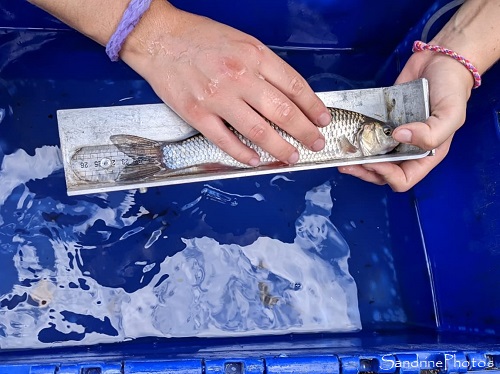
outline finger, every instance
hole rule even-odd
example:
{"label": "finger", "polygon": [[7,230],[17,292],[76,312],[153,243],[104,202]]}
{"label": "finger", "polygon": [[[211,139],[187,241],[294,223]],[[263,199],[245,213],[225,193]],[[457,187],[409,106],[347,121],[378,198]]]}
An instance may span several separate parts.
{"label": "finger", "polygon": [[351,175],[367,182],[373,183],[378,185],[382,185],[387,184],[386,180],[375,172],[368,170],[362,165],[353,165],[349,166],[344,166],[338,167],[339,172]]}
{"label": "finger", "polygon": [[260,163],[260,157],[256,152],[242,143],[232,131],[230,131],[224,122],[218,117],[214,115],[207,114],[207,115],[200,117],[196,124],[196,128],[205,135],[205,137],[233,158],[242,163],[252,166],[258,166]]}
{"label": "finger", "polygon": [[[311,123],[301,110],[288,98],[273,86],[264,80],[260,80],[248,89],[244,98],[248,103],[253,108],[305,146],[314,151],[318,151],[324,148],[325,140],[323,136],[315,125]],[[270,139],[265,142],[270,145],[266,150],[273,154],[278,153],[278,144],[275,139]]]}
{"label": "finger", "polygon": [[436,155],[425,157],[421,159],[404,161],[400,164],[388,163],[375,163],[363,166],[368,170],[375,173],[391,187],[396,192],[403,192],[407,191],[419,182],[433,169],[442,161],[448,152],[451,143],[452,137],[449,137],[442,145],[436,149]]}
{"label": "finger", "polygon": [[426,150],[431,150],[436,148],[448,139],[456,130],[462,126],[465,120],[465,104],[452,102],[437,107],[425,123],[419,122],[407,124],[400,126],[394,130],[393,135],[394,139],[402,143],[411,144]]}
{"label": "finger", "polygon": [[[287,142],[265,119],[246,103],[242,101],[238,101],[237,103],[233,103],[233,107],[238,107],[238,111],[232,110],[222,110],[224,119],[229,123],[248,140],[253,143],[252,146],[256,145],[280,161],[290,164],[297,163],[299,156],[296,147],[290,143],[299,144],[292,138],[291,143]],[[318,131],[314,125],[309,125]]]}
{"label": "finger", "polygon": [[324,127],[330,123],[331,119],[330,113],[324,104],[314,92],[306,81],[297,71],[287,64],[278,56],[275,53],[268,49],[267,57],[269,61],[260,65],[260,74],[269,82],[285,95],[292,100],[311,122],[318,126]]}

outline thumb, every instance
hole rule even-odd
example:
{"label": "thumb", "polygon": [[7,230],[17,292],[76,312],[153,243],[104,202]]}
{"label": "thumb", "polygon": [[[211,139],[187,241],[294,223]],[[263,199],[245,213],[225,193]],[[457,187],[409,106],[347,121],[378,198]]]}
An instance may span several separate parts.
{"label": "thumb", "polygon": [[444,110],[437,110],[424,122],[416,122],[403,125],[394,130],[393,135],[394,139],[402,143],[411,144],[426,150],[431,150],[437,148],[453,135],[465,122],[465,107],[452,105]]}

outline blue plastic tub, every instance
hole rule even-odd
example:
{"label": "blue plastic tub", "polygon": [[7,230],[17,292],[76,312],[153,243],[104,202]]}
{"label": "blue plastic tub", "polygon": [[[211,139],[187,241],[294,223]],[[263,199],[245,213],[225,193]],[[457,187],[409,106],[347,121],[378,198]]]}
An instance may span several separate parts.
{"label": "blue plastic tub", "polygon": [[[160,101],[142,79],[122,63],[111,63],[100,47],[24,1],[0,0],[0,297],[0,373],[344,373],[456,373],[500,370],[500,348],[496,335],[500,329],[499,269],[500,265],[500,101],[500,65],[485,74],[483,86],[472,94],[465,125],[456,135],[449,156],[431,174],[408,193],[398,194],[328,169],[149,189],[146,194],[130,191],[68,198],[59,152],[56,111],[62,109],[156,103]],[[315,90],[322,91],[391,85],[410,53],[412,41],[419,38],[427,21],[446,1],[349,1],[301,0],[192,2],[177,0],[175,6],[220,20],[258,37],[304,75]],[[208,310],[211,329],[199,330],[201,310]],[[451,16],[449,11],[429,30],[432,34]],[[220,279],[222,283],[205,287],[207,279]]]}

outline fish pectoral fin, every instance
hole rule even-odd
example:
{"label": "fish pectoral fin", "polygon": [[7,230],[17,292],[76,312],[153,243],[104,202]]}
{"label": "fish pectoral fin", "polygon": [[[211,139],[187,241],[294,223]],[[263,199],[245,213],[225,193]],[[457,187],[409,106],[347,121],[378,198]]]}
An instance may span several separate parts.
{"label": "fish pectoral fin", "polygon": [[143,164],[130,164],[123,168],[123,169],[119,175],[117,181],[134,181],[143,180],[154,176],[160,172],[165,170],[157,163],[147,163]]}
{"label": "fish pectoral fin", "polygon": [[340,141],[341,149],[346,153],[356,153],[358,150],[358,148],[351,143],[344,134],[342,137],[341,136]]}

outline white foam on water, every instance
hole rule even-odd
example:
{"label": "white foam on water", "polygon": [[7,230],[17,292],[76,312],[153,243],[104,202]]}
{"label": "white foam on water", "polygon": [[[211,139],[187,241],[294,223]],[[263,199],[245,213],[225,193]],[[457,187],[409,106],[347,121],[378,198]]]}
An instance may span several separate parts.
{"label": "white foam on water", "polygon": [[[28,196],[32,195],[26,187],[25,187],[22,195],[19,199],[17,205],[17,209],[20,210],[22,209],[26,199]],[[27,206],[28,210],[30,206]],[[29,202],[30,205],[31,201],[31,199]]]}
{"label": "white foam on water", "polygon": [[145,250],[149,248],[161,237],[162,231],[163,230],[159,229],[153,232],[147,242],[144,246]]}
{"label": "white foam on water", "polygon": [[279,180],[283,180],[287,182],[292,182],[295,180],[290,179],[287,177],[283,175],[276,175],[270,180],[269,184],[272,186],[277,186],[275,182]]}
{"label": "white foam on water", "polygon": [[144,227],[140,226],[133,229],[127,231],[121,236],[119,240],[124,240],[144,230]]}
{"label": "white foam on water", "polygon": [[[0,308],[0,348],[25,348],[117,342],[146,336],[171,337],[191,337],[242,336],[299,332],[334,332],[359,330],[361,325],[358,307],[356,286],[348,271],[349,246],[329,219],[333,207],[329,183],[325,184],[305,193],[306,208],[296,222],[296,238],[291,244],[263,236],[249,245],[221,244],[211,237],[183,238],[184,248],[160,263],[136,261],[136,265],[143,266],[142,284],[146,275],[159,265],[159,271],[141,288],[129,293],[123,289],[103,286],[73,263],[73,259],[84,261],[81,255],[82,246],[71,240],[55,237],[47,240],[55,258],[54,266],[44,266],[40,252],[48,249],[33,246],[31,233],[12,236],[13,262],[20,282],[6,295],[0,295],[0,300],[27,295],[26,299],[9,308]],[[31,158],[21,151],[9,157],[2,165],[1,175],[12,182],[0,185],[0,203],[4,202],[15,187],[34,178],[42,178],[61,167],[59,151],[54,146],[41,149]],[[135,214],[124,216],[135,203],[135,192],[124,194],[123,202],[116,207],[101,207],[88,202],[84,210],[79,207],[66,208],[89,217],[73,227],[74,235],[84,234],[99,219],[109,227],[123,229],[122,240],[141,231],[143,227],[127,228],[148,210],[141,206]],[[266,200],[262,194],[241,195],[216,189],[216,202],[228,202],[237,209],[237,199]],[[77,318],[68,317],[68,313],[92,318],[107,328],[91,328]],[[144,248],[163,245],[160,229],[153,231]],[[20,210],[27,209],[27,201],[34,199],[27,187],[16,204]],[[50,329],[58,333],[58,338],[48,342],[40,342],[40,334]],[[13,167],[24,163],[39,165],[31,175],[26,167]],[[195,208],[200,199],[183,207]],[[44,222],[30,228],[36,233]],[[397,314],[380,318],[397,319]],[[37,213],[38,207],[32,206],[33,214]]]}

